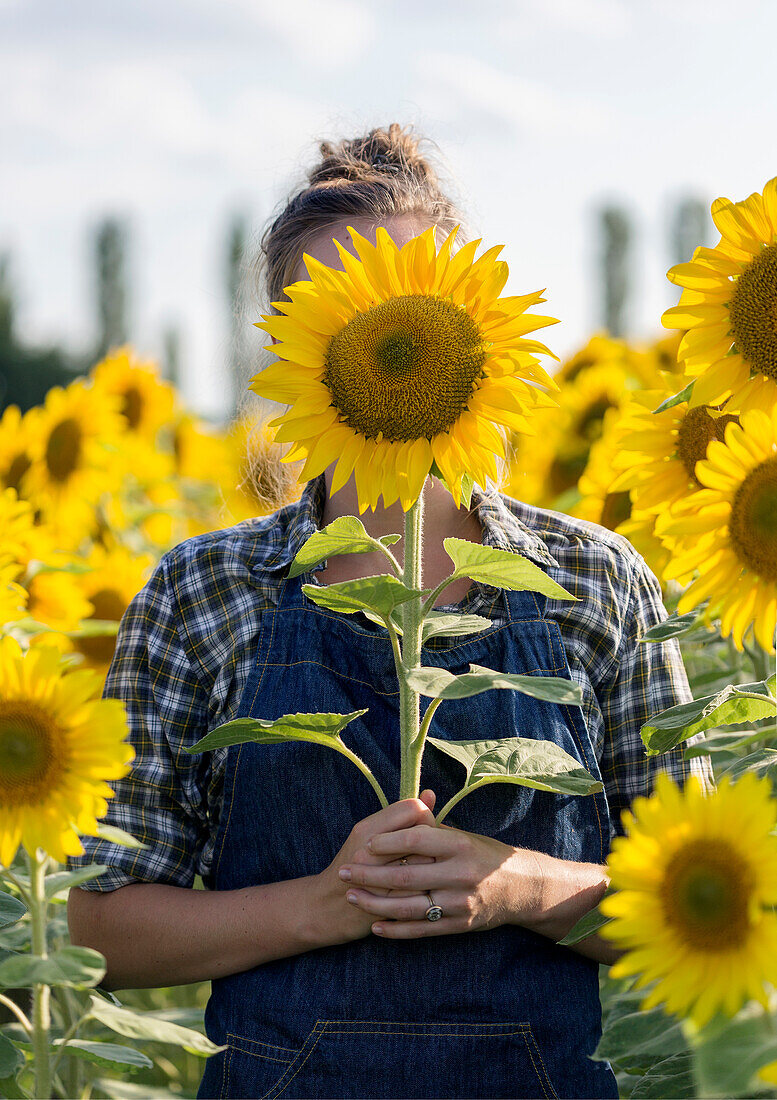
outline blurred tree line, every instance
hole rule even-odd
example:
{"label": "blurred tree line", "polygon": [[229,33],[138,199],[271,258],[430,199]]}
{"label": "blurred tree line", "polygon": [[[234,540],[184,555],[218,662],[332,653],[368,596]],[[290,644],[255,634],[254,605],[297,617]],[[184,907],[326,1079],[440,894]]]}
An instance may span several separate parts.
{"label": "blurred tree line", "polygon": [[[127,225],[117,218],[106,218],[97,225],[91,240],[95,333],[94,344],[79,355],[60,346],[38,347],[22,343],[15,328],[16,299],[9,253],[0,254],[0,409],[15,403],[24,411],[44,400],[47,390],[55,385],[64,385],[91,367],[109,348],[133,338],[128,316],[131,293],[128,274],[129,236]],[[599,209],[596,224],[599,247],[597,279],[599,290],[597,326],[605,328],[614,336],[627,336],[629,329],[628,307],[634,292],[635,237],[631,213],[624,206],[608,205]],[[228,308],[229,360],[224,366],[228,391],[229,414],[234,414],[245,386],[248,360],[240,298],[249,230],[246,217],[235,213],[227,227],[224,254],[225,295]],[[711,229],[706,204],[691,195],[675,203],[669,226],[671,264],[689,260],[696,244],[708,241]],[[162,334],[164,375],[179,388],[182,382],[179,329],[170,325]]]}

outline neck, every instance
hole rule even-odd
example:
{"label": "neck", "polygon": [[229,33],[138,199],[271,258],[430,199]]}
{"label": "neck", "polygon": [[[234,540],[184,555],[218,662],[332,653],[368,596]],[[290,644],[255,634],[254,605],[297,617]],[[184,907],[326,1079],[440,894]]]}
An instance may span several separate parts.
{"label": "neck", "polygon": [[[424,489],[424,500],[425,528],[430,536],[437,534],[439,539],[457,534],[461,537],[468,537],[466,532],[471,531],[473,522],[479,527],[476,515],[465,508],[457,508],[450,494],[438,479],[428,477]],[[368,509],[362,514],[361,519],[368,533],[376,538],[392,533],[403,534],[405,514],[397,500],[389,508],[378,507],[374,512]],[[331,467],[325,473],[327,492],[324,508],[322,526],[343,515],[358,515],[358,501],[353,477],[333,496],[329,496],[332,471]]]}

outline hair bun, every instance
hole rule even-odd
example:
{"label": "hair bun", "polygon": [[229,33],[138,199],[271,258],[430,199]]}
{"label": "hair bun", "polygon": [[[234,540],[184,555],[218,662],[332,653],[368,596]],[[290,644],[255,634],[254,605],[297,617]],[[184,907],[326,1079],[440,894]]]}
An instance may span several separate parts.
{"label": "hair bun", "polygon": [[309,174],[309,185],[373,180],[381,176],[403,176],[431,186],[437,186],[437,176],[431,164],[421,151],[419,139],[415,137],[410,126],[404,129],[397,123],[393,123],[386,129],[376,128],[364,136],[353,139],[345,139],[337,143],[325,141],[320,144],[321,161]]}

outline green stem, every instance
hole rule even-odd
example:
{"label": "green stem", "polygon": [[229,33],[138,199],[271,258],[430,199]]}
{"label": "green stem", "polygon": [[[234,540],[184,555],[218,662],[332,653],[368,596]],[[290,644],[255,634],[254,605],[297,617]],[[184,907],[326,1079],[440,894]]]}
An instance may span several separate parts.
{"label": "green stem", "polygon": [[29,909],[30,903],[30,893],[18,879],[10,869],[5,867],[0,867],[0,878],[5,878],[13,884],[18,890],[23,901],[27,904]]}
{"label": "green stem", "polygon": [[12,1000],[0,992],[0,1004],[4,1005],[10,1011],[15,1015],[24,1029],[31,1035],[33,1030],[32,1025],[22,1009]]}
{"label": "green stem", "polygon": [[[37,1100],[49,1100],[51,1093],[51,1070],[49,1056],[50,1004],[50,987],[44,983],[36,983],[33,988],[33,1035],[32,1039],[34,1056],[34,1094]],[[40,958],[47,958],[47,916],[48,904],[45,894],[45,876],[48,858],[39,848],[34,855],[28,856],[30,870],[30,911],[33,955]]]}
{"label": "green stem", "polygon": [[452,808],[469,792],[470,788],[468,787],[464,787],[457,792],[445,805],[442,809],[436,816],[436,822],[438,826],[444,819]]}
{"label": "green stem", "polygon": [[424,618],[432,611],[440,595],[454,580],[458,579],[459,575],[456,571],[444,579],[431,593],[428,597],[422,608],[422,614]]}
{"label": "green stem", "polygon": [[339,750],[353,762],[366,777],[375,791],[379,799],[382,808],[388,807],[388,800],[379,783],[378,782],[360,758],[350,751],[343,745]]}
{"label": "green stem", "polygon": [[60,1063],[67,1050],[66,1044],[74,1037],[81,1025],[89,1016],[89,1012],[87,1011],[72,1021],[68,1029],[59,1042],[59,1049],[54,1057],[51,1070],[52,1074],[56,1073]]}
{"label": "green stem", "polygon": [[424,744],[429,730],[434,713],[443,700],[438,698],[431,701],[424,715],[419,732],[419,743]]}
{"label": "green stem", "polygon": [[[417,798],[419,793],[421,760],[424,742],[420,739],[420,696],[407,683],[407,673],[419,667],[421,655],[421,633],[423,621],[422,598],[418,596],[402,605],[402,659],[399,679],[400,697],[400,734],[401,754],[400,799]],[[423,491],[405,515],[403,584],[408,588],[421,591],[422,585],[423,506]]]}

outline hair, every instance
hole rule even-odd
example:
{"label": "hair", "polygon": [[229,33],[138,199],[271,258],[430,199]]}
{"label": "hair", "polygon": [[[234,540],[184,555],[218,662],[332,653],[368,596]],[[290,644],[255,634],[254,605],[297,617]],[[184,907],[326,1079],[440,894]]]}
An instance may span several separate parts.
{"label": "hair", "polygon": [[[411,128],[392,123],[387,129],[377,128],[362,136],[336,142],[324,141],[319,144],[320,161],[309,171],[306,183],[291,196],[263,234],[255,268],[270,303],[281,300],[310,241],[324,229],[350,218],[370,218],[377,222],[395,216],[414,215],[448,232],[465,221],[455,202],[443,191],[436,168],[423,147],[429,143],[416,136]],[[459,245],[467,238],[463,231]]]}

